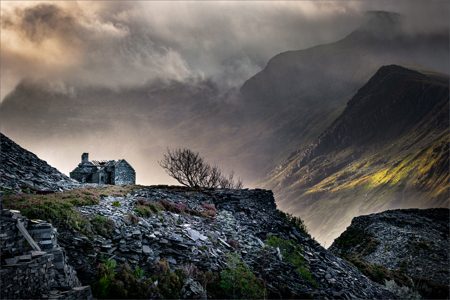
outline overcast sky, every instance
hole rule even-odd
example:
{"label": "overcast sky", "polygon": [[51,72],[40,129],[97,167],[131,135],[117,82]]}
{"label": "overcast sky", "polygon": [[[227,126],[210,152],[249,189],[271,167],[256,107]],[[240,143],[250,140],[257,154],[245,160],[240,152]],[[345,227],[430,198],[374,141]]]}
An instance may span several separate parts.
{"label": "overcast sky", "polygon": [[263,68],[269,59],[280,52],[301,49],[341,39],[361,24],[365,10],[387,10],[405,15],[410,32],[424,32],[448,26],[449,6],[447,1],[331,1],[320,2],[296,1],[279,2],[271,1],[223,1],[174,2],[156,1],[151,2],[49,1],[1,1],[1,100],[24,78],[38,81],[59,92],[76,93],[77,87],[86,86],[105,86],[115,88],[141,85],[155,79],[164,80],[193,81],[212,77],[224,89],[237,86]]}

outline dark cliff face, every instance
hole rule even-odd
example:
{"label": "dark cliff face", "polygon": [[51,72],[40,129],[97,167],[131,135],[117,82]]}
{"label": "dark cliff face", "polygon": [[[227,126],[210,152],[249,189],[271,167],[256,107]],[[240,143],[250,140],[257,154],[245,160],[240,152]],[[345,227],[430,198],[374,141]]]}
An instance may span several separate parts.
{"label": "dark cliff face", "polygon": [[448,127],[448,112],[444,109],[448,104],[448,83],[438,81],[418,72],[394,65],[382,67],[357,93],[348,103],[344,111],[318,139],[308,147],[298,165],[303,166],[316,157],[336,151],[341,151],[350,146],[363,147],[370,144],[383,144],[405,133],[426,118],[435,118],[435,129],[442,131]]}
{"label": "dark cliff face", "polygon": [[[329,249],[332,253],[348,259],[355,258],[367,263],[381,265],[392,270],[398,270],[413,278],[417,288],[425,298],[448,298],[449,284],[449,266],[448,251],[450,247],[449,240],[449,208],[435,208],[422,210],[418,209],[393,210],[375,214],[360,216],[353,219],[351,225],[334,242]],[[370,244],[366,242],[370,238]]]}
{"label": "dark cliff face", "polygon": [[340,116],[314,141],[308,146],[294,152],[274,171],[267,178],[267,187],[274,189],[277,196],[277,203],[282,209],[298,214],[305,219],[313,234],[321,241],[331,242],[330,236],[336,237],[339,229],[343,230],[353,216],[395,208],[417,207],[422,208],[444,206],[448,203],[449,154],[448,139],[449,113],[449,98],[448,75],[428,70],[414,70],[394,65],[381,67],[370,80],[353,96]]}

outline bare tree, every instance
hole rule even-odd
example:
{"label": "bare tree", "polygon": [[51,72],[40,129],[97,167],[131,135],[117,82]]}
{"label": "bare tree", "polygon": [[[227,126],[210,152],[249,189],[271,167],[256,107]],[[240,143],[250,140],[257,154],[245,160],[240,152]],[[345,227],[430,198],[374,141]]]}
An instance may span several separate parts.
{"label": "bare tree", "polygon": [[239,189],[243,187],[243,181],[239,178],[237,182],[234,181],[234,172],[232,171],[228,176],[224,175],[219,167],[215,165],[211,166],[197,153],[185,148],[181,149],[180,148],[172,151],[168,149],[162,160],[158,162],[161,167],[164,168],[167,173],[181,184],[186,186],[195,187],[220,188],[234,188]]}

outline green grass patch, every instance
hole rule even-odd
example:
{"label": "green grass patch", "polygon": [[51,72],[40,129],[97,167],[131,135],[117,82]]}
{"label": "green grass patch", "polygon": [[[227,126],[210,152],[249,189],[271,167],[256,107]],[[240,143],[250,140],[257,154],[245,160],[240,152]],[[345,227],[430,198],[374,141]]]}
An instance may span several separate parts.
{"label": "green grass patch", "polygon": [[374,252],[380,243],[379,241],[375,239],[377,237],[365,234],[363,230],[351,228],[349,228],[341,234],[335,241],[335,243],[341,250],[341,255],[345,257],[352,254],[360,256],[365,256],[370,254]]}
{"label": "green grass patch", "polygon": [[288,222],[296,228],[299,232],[304,234],[311,238],[311,235],[310,235],[306,226],[302,219],[299,217],[293,216],[292,214],[283,212],[284,211],[278,210],[277,211],[278,215],[284,220]]}
{"label": "green grass patch", "polygon": [[7,209],[18,210],[23,215],[29,219],[41,219],[50,222],[58,228],[61,224],[68,224],[88,236],[92,236],[92,225],[96,225],[98,222],[96,221],[92,224],[90,219],[82,216],[74,207],[97,205],[101,197],[105,195],[119,195],[123,197],[135,190],[140,189],[144,186],[136,185],[132,185],[114,186],[110,185],[99,188],[89,187],[60,192],[52,193],[43,195],[39,194],[8,194],[3,196],[3,206]]}
{"label": "green grass patch", "polygon": [[355,257],[342,257],[351,265],[360,271],[366,276],[373,281],[383,285],[385,284],[385,281],[393,280],[400,286],[406,286],[411,288],[412,284],[408,278],[402,271],[398,270],[391,270],[381,265],[368,263],[359,258]]}
{"label": "green grass patch", "polygon": [[135,212],[139,214],[142,218],[143,217],[147,218],[152,216],[153,215],[152,210],[148,207],[144,205],[140,205],[140,206],[135,207]]}
{"label": "green grass patch", "polygon": [[221,271],[220,275],[216,273],[216,275],[211,284],[207,286],[208,295],[210,295],[214,298],[221,299],[265,299],[267,296],[267,292],[264,287],[264,283],[256,277],[245,263],[241,261],[236,252],[225,254],[226,264],[226,268]]}
{"label": "green grass patch", "polygon": [[114,231],[115,227],[115,223],[113,220],[100,216],[96,216],[91,219],[90,218],[90,223],[93,230],[99,235],[103,236],[107,238],[111,236]]}
{"label": "green grass patch", "polygon": [[317,287],[317,283],[313,279],[309,270],[309,265],[303,257],[303,251],[302,247],[292,240],[285,240],[268,234],[266,244],[273,247],[278,247],[284,259],[296,268],[296,272],[298,272],[303,279],[310,282]]}

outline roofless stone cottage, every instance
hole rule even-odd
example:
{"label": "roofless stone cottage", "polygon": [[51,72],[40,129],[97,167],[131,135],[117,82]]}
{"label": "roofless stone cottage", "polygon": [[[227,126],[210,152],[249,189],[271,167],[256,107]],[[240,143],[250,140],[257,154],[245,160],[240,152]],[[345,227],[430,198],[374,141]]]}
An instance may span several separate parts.
{"label": "roofless stone cottage", "polygon": [[95,183],[104,184],[121,185],[128,184],[130,185],[135,184],[136,178],[136,174],[134,169],[126,160],[122,159],[117,161],[113,160],[95,161],[89,162],[88,153],[83,153],[81,157],[81,163],[70,173],[70,177],[82,183]]}

